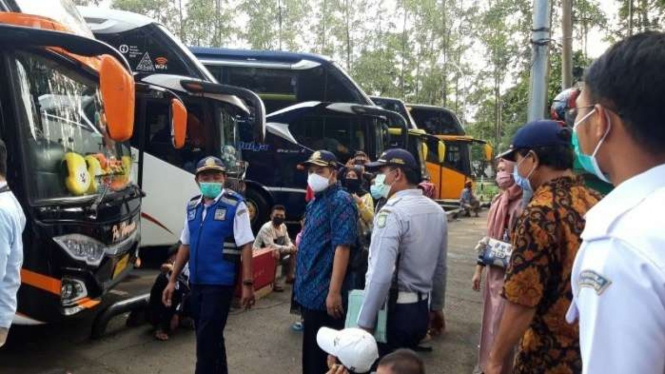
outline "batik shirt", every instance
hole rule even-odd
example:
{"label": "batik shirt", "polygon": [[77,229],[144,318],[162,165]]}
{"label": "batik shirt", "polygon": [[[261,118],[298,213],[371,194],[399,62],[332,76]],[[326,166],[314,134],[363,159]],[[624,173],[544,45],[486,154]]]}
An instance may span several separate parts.
{"label": "batik shirt", "polygon": [[326,299],[328,294],[332,273],[335,250],[337,246],[350,246],[356,243],[358,214],[356,204],[350,195],[342,190],[338,185],[333,185],[317,195],[308,205],[306,210],[305,223],[302,233],[302,237],[297,256],[295,292],[296,301],[306,309],[326,311]]}
{"label": "batik shirt", "polygon": [[551,181],[539,187],[516,225],[512,241],[514,249],[507,269],[503,292],[504,297],[510,302],[536,310],[535,316],[520,342],[515,362],[514,373],[533,373],[554,374],[581,373],[582,367],[577,324],[571,325],[566,322],[565,315],[571,303],[572,295],[570,279],[574,260],[581,243],[580,237],[585,225],[584,214],[599,201],[599,195],[584,186],[583,179],[575,177],[562,177]]}

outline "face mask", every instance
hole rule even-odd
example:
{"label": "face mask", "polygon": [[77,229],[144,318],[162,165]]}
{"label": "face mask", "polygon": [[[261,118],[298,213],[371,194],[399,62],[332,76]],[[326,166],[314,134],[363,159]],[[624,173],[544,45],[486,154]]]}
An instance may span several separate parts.
{"label": "face mask", "polygon": [[509,173],[505,171],[499,171],[497,174],[496,178],[496,182],[499,188],[505,190],[512,186],[514,183],[513,179],[510,173]]}
{"label": "face mask", "polygon": [[280,226],[284,223],[285,219],[286,218],[280,217],[274,217],[272,220],[273,224],[276,226]]}
{"label": "face mask", "polygon": [[586,115],[579,121],[575,123],[573,129],[572,142],[574,150],[580,164],[584,170],[594,175],[606,183],[611,183],[606,174],[602,172],[596,158],[596,156],[603,142],[611,129],[611,124],[609,115],[607,116],[608,124],[608,129],[599,142],[591,155],[587,155],[582,152],[577,131],[577,127],[588,119],[595,111],[595,109]]}
{"label": "face mask", "polygon": [[201,182],[200,185],[200,190],[202,194],[205,198],[214,199],[221,194],[222,188],[222,183],[212,182]]}
{"label": "face mask", "polygon": [[386,198],[386,199],[390,196],[390,192],[392,185],[385,184],[386,174],[378,174],[375,180],[375,184],[372,186],[379,198]]}
{"label": "face mask", "polygon": [[356,179],[345,179],[345,185],[348,191],[353,193],[357,192],[360,188],[361,185],[360,180]]}
{"label": "face mask", "polygon": [[314,173],[310,173],[308,177],[308,182],[307,180],[309,187],[315,192],[313,193],[318,193],[323,191],[329,187],[329,179]]}
{"label": "face mask", "polygon": [[513,176],[516,184],[520,186],[524,192],[526,192],[532,194],[533,192],[529,179],[535,169],[535,168],[531,170],[527,177],[523,177],[519,174],[518,170],[520,165],[526,158],[525,156],[517,165],[516,164],[513,172]]}
{"label": "face mask", "polygon": [[381,199],[383,196],[381,190],[375,185],[371,185],[370,188],[370,193],[372,197],[376,200]]}

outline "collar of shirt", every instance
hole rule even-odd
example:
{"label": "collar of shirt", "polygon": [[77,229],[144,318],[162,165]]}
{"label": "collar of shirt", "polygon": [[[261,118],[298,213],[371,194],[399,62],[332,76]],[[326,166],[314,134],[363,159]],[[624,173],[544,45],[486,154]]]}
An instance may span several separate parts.
{"label": "collar of shirt", "polygon": [[0,181],[0,188],[2,188],[6,186],[7,184],[7,182],[5,181]]}
{"label": "collar of shirt", "polygon": [[389,201],[395,199],[404,197],[409,196],[422,196],[423,194],[422,190],[421,190],[417,188],[410,188],[400,191],[399,191],[394,194],[390,197]]}
{"label": "collar of shirt", "polygon": [[[225,192],[225,189],[222,189],[219,195],[213,200],[213,204],[218,202],[221,197],[222,197]],[[203,202],[203,195],[201,195],[196,204],[196,206],[197,206]]]}
{"label": "collar of shirt", "polygon": [[627,180],[618,186],[595,206],[587,212],[586,219],[586,226],[581,239],[589,240],[601,237],[607,235],[615,221],[624,213],[637,205],[641,202],[657,189],[665,186],[665,165],[660,165]]}

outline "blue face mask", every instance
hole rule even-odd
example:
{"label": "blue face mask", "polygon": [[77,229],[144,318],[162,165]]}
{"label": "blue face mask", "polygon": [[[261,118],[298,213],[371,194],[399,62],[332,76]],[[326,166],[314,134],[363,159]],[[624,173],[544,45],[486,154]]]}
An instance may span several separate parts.
{"label": "blue face mask", "polygon": [[596,156],[603,142],[611,129],[611,124],[609,116],[607,117],[608,123],[608,129],[599,142],[591,155],[587,155],[582,152],[577,131],[577,127],[588,119],[597,109],[591,111],[581,119],[575,123],[573,128],[572,143],[574,150],[580,164],[584,170],[594,175],[606,183],[611,183],[607,175],[603,173],[597,161]]}
{"label": "blue face mask", "polygon": [[523,177],[519,174],[518,170],[519,166],[526,158],[525,156],[519,163],[515,165],[513,172],[513,176],[516,184],[523,190],[525,194],[531,195],[533,194],[533,190],[529,180],[529,178],[533,172],[533,169],[527,177]]}
{"label": "blue face mask", "polygon": [[200,185],[200,190],[202,194],[205,198],[214,199],[221,194],[222,190],[222,183],[212,182],[201,182]]}
{"label": "blue face mask", "polygon": [[386,174],[379,174],[376,178],[374,184],[370,188],[370,193],[374,199],[388,198],[391,190],[391,185],[385,184]]}

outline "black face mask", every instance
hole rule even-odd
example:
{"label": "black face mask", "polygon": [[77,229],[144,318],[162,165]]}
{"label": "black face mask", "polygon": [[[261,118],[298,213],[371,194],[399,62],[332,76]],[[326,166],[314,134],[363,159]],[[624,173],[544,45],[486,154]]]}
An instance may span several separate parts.
{"label": "black face mask", "polygon": [[285,220],[285,218],[281,217],[275,217],[271,219],[273,220],[272,221],[275,226],[279,226],[283,224]]}
{"label": "black face mask", "polygon": [[345,181],[345,185],[348,190],[349,191],[353,193],[357,192],[360,188],[362,182],[358,179],[346,179]]}

